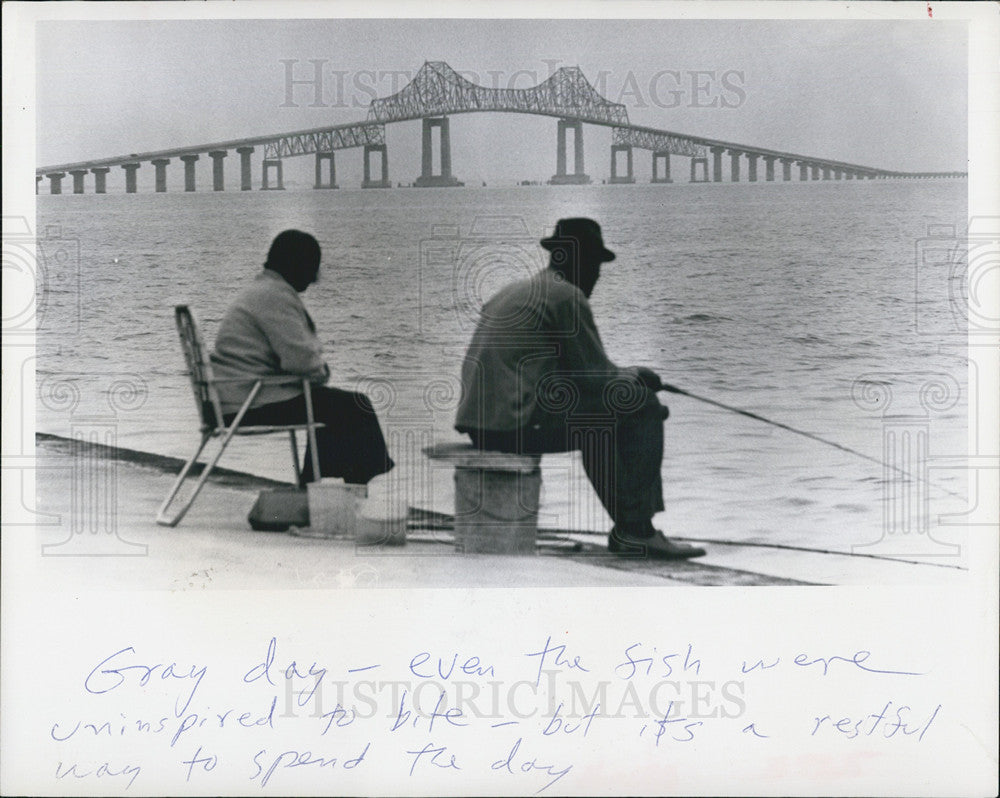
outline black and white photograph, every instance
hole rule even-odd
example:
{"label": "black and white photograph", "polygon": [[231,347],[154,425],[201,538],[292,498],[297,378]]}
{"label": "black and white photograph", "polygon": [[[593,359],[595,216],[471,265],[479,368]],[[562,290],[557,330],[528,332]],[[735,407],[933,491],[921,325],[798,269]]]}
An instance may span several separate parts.
{"label": "black and white photograph", "polygon": [[995,788],[1000,217],[997,174],[998,5],[966,3],[643,3],[527,5],[238,3],[6,4],[4,23],[4,794],[47,795],[615,795],[985,795]]}

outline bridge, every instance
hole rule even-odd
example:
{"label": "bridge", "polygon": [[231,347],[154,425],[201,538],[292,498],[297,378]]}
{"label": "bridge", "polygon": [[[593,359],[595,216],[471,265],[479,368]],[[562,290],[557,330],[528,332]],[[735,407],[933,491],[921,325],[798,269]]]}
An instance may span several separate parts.
{"label": "bridge", "polygon": [[[584,167],[583,126],[589,124],[612,128],[609,183],[634,183],[633,154],[636,148],[652,152],[652,183],[671,184],[671,157],[688,158],[690,182],[741,182],[744,162],[747,182],[759,181],[758,161],[764,161],[764,181],[777,181],[775,163],[780,164],[782,181],[791,181],[796,166],[798,180],[913,179],[967,177],[966,172],[902,172],[701,137],[631,124],[624,105],[608,101],[595,90],[578,67],[563,67],[534,87],[523,89],[486,88],[464,79],[445,62],[425,62],[411,81],[396,94],[371,101],[365,121],[264,136],[40,167],[36,171],[36,194],[41,180],[48,178],[50,194],[62,194],[62,180],[70,174],[73,194],[84,194],[87,175],[93,175],[94,193],[106,193],[108,173],[117,166],[123,169],[126,193],[137,193],[137,172],[145,162],[153,165],[155,192],[167,192],[167,166],[176,158],[184,164],[184,191],[196,191],[196,163],[203,154],[212,160],[213,191],[225,191],[224,160],[232,150],[240,156],[240,189],[253,189],[253,153],[261,147],[260,189],[283,190],[283,158],[313,154],[315,158],[315,189],[337,189],[335,157],[336,151],[363,147],[363,188],[390,188],[385,126],[392,123],[422,119],[422,172],[413,184],[421,188],[463,185],[452,172],[450,145],[450,117],[456,114],[490,112],[542,115],[557,118],[556,170],[549,184],[586,184],[592,182]],[[567,135],[573,132],[573,169],[567,170]],[[434,129],[438,129],[438,171],[434,172]],[[729,160],[729,180],[725,181],[724,157]],[[373,175],[372,156],[377,156],[377,177]]]}

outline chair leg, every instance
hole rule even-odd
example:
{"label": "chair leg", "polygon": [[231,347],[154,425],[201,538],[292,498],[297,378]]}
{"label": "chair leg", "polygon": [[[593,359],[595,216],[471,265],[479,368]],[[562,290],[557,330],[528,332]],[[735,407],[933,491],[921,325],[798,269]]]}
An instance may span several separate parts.
{"label": "chair leg", "polygon": [[318,482],[322,476],[320,470],[316,437],[316,430],[310,384],[307,379],[303,383],[307,425],[307,438],[310,445],[311,458],[313,469],[313,479]]}
{"label": "chair leg", "polygon": [[171,504],[181,488],[194,464],[206,445],[211,436],[210,434],[203,434],[200,444],[193,455],[188,459],[174,483],[167,497],[159,509],[156,518],[157,525],[175,527],[190,507],[194,500],[194,495],[174,516],[168,516],[167,512]]}
{"label": "chair leg", "polygon": [[295,483],[297,487],[301,485],[301,472],[296,434],[294,430],[290,430],[289,433],[294,472],[295,472]]}

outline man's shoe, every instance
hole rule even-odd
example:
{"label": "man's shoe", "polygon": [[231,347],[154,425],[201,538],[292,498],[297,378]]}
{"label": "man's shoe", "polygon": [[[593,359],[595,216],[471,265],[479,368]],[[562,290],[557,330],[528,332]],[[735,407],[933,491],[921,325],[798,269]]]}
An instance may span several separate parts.
{"label": "man's shoe", "polygon": [[609,552],[628,557],[673,560],[689,559],[703,556],[707,553],[703,548],[674,542],[670,540],[659,530],[653,530],[653,535],[640,537],[621,533],[614,528],[609,537],[608,546]]}

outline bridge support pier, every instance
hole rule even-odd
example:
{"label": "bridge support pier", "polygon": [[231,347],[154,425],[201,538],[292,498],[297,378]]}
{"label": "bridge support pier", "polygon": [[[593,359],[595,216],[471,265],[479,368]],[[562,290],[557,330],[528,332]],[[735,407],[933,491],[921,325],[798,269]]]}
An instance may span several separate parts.
{"label": "bridge support pier", "polygon": [[835,181],[836,180],[841,180],[843,176],[842,170],[838,169],[834,169],[833,172]]}
{"label": "bridge support pier", "polygon": [[815,181],[820,179],[820,167],[815,164],[810,164],[811,174],[811,180]]}
{"label": "bridge support pier", "polygon": [[791,169],[794,161],[787,159],[780,159],[782,164],[782,173],[783,181],[788,182],[792,180],[791,173]]}
{"label": "bridge support pier", "polygon": [[[450,119],[446,116],[440,117],[427,117],[423,118],[422,143],[422,166],[421,175],[415,180],[414,185],[418,187],[450,187],[463,185],[451,174],[450,137]],[[438,127],[440,131],[439,167],[441,172],[437,175],[433,173],[433,127]]]}
{"label": "bridge support pier", "polygon": [[809,178],[809,165],[803,162],[799,162],[799,171],[800,169],[799,178],[800,181],[807,181]]}
{"label": "bridge support pier", "polygon": [[181,155],[180,158],[184,163],[185,171],[185,192],[193,192],[196,190],[195,181],[195,162],[199,159],[199,155],[195,154]]}
{"label": "bridge support pier", "polygon": [[765,164],[765,180],[768,182],[773,182],[775,178],[774,164],[775,158],[774,156],[763,156]]}
{"label": "bridge support pier", "polygon": [[[668,151],[654,151],[652,154],[652,183],[672,183],[670,172],[670,157],[671,153]],[[661,159],[663,164],[663,176],[659,177],[658,166]]]}
{"label": "bridge support pier", "polygon": [[223,159],[228,155],[227,151],[221,150],[215,150],[208,153],[213,161],[213,191],[224,191],[224,163]]}
{"label": "bridge support pier", "polygon": [[829,167],[822,167],[822,180],[829,180],[831,177],[831,171]]}
{"label": "bridge support pier", "polygon": [[[709,174],[708,159],[704,157],[698,158],[691,158],[690,167],[690,178],[689,182],[694,183],[705,182],[709,182]],[[697,170],[700,165],[702,175],[701,179],[697,179]]]}
{"label": "bridge support pier", "polygon": [[90,170],[84,169],[81,170],[71,170],[70,173],[73,179],[73,194],[84,194],[84,179]]}
{"label": "bridge support pier", "polygon": [[241,156],[241,191],[247,191],[252,190],[252,176],[250,155],[254,152],[254,148],[249,146],[239,147],[235,151]]}
{"label": "bridge support pier", "polygon": [[[271,159],[265,158],[262,163],[262,181],[261,190],[284,190],[283,181],[283,165],[281,159]],[[275,168],[276,181],[276,185],[270,186],[270,169]]]}
{"label": "bridge support pier", "polygon": [[100,194],[106,194],[106,174],[110,171],[110,167],[96,167],[91,169],[91,171],[95,177],[95,193]]}
{"label": "bridge support pier", "polygon": [[[327,152],[321,152],[317,151],[315,155],[315,178],[314,189],[334,189],[338,188],[336,182],[335,155],[333,151]],[[329,164],[328,171],[328,178],[326,182],[323,181],[323,165],[325,161]]]}
{"label": "bridge support pier", "polygon": [[[362,188],[390,188],[391,184],[388,177],[388,166],[387,145],[383,144],[367,144],[364,146],[363,163],[363,179]],[[380,180],[371,180],[370,155],[376,152],[381,153],[381,167]]]}
{"label": "bridge support pier", "polygon": [[36,196],[39,192],[39,187],[40,183],[44,176],[40,175],[36,175]]}
{"label": "bridge support pier", "polygon": [[748,178],[749,182],[757,182],[757,161],[759,154],[749,153],[747,154],[748,164]]}
{"label": "bridge support pier", "polygon": [[65,172],[55,172],[44,175],[50,180],[50,194],[57,195],[62,193],[62,180],[65,176]]}
{"label": "bridge support pier", "polygon": [[[556,174],[547,182],[552,185],[575,184],[589,184],[591,181],[589,176],[585,174],[584,167],[583,132],[582,121],[571,119],[559,119],[557,123],[557,167]],[[566,134],[569,129],[574,130],[574,174],[567,174],[566,167]]]}
{"label": "bridge support pier", "polygon": [[127,163],[121,165],[126,175],[126,193],[136,193],[137,187],[136,173],[141,164],[137,162],[133,163]]}
{"label": "bridge support pier", "polygon": [[[611,168],[609,182],[613,184],[634,183],[635,181],[633,169],[633,155],[632,146],[627,144],[611,145]],[[626,162],[627,174],[623,176],[618,175],[617,168],[617,156],[620,151],[626,153]]]}
{"label": "bridge support pier", "polygon": [[844,176],[844,179],[848,180],[852,180],[854,179],[854,175],[855,173],[851,171],[847,171]]}
{"label": "bridge support pier", "polygon": [[167,191],[166,176],[166,166],[170,163],[170,159],[156,159],[151,162],[155,168],[155,191],[159,193],[163,193]]}
{"label": "bridge support pier", "polygon": [[731,160],[731,182],[736,183],[740,182],[740,158],[743,154],[743,151],[731,149],[728,150]]}
{"label": "bridge support pier", "polygon": [[712,178],[713,182],[722,182],[722,155],[725,150],[721,147],[712,147],[710,150],[713,156],[713,171]]}

